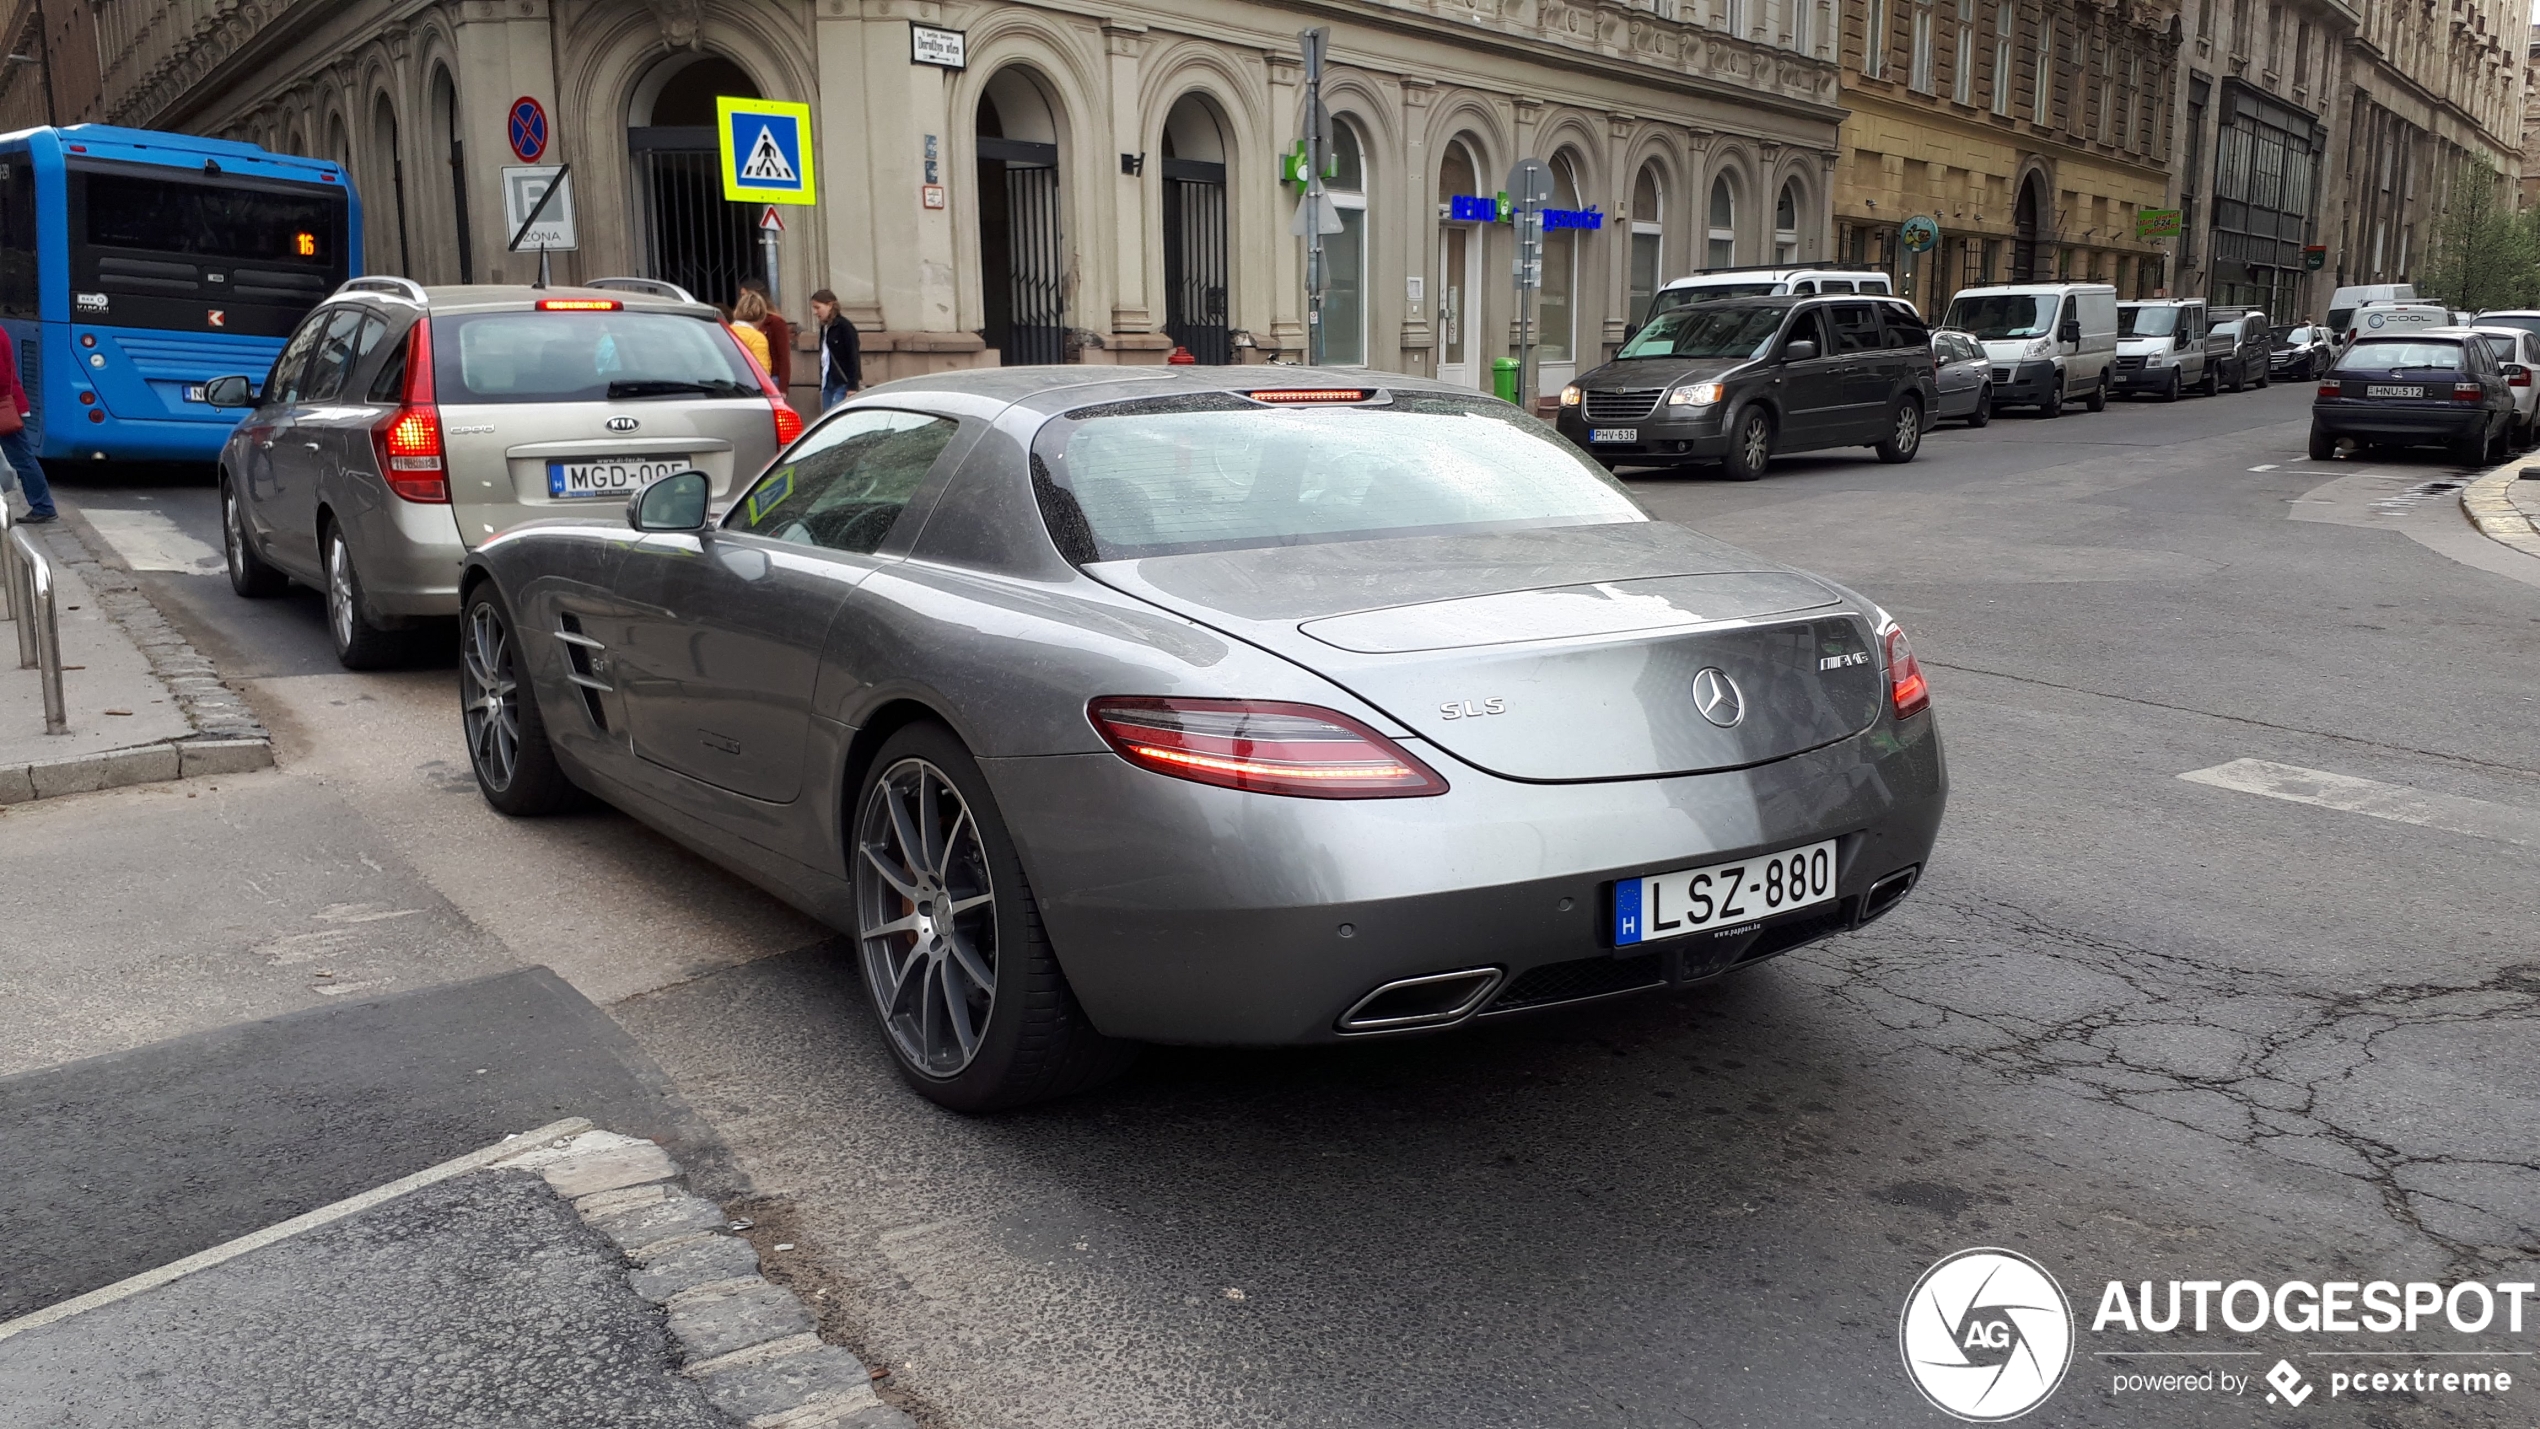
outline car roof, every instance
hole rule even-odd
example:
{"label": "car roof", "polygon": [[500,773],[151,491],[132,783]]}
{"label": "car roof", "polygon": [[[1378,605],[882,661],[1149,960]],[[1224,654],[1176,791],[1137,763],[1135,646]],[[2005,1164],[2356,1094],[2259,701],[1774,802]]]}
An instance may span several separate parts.
{"label": "car roof", "polygon": [[523,284],[472,284],[427,286],[373,276],[350,279],[321,302],[364,300],[410,309],[416,306],[414,294],[421,293],[424,307],[438,316],[501,311],[535,311],[539,301],[560,299],[610,301],[629,311],[656,311],[719,319],[720,311],[700,301],[687,302],[631,289],[552,285],[545,287]]}
{"label": "car roof", "polygon": [[1326,388],[1414,391],[1470,397],[1486,395],[1466,386],[1407,375],[1363,369],[1274,364],[1244,364],[1223,366],[1172,365],[1135,367],[1072,365],[969,368],[903,378],[863,390],[860,401],[895,394],[907,398],[929,393],[965,395],[1052,414],[1107,402],[1200,393]]}

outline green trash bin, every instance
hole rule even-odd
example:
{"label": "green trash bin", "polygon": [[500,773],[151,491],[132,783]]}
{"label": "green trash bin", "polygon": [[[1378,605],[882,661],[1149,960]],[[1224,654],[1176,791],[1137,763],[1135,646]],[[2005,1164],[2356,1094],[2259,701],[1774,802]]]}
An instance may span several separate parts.
{"label": "green trash bin", "polygon": [[1492,374],[1495,394],[1499,399],[1514,404],[1518,401],[1518,389],[1520,366],[1518,359],[1503,357],[1492,360]]}

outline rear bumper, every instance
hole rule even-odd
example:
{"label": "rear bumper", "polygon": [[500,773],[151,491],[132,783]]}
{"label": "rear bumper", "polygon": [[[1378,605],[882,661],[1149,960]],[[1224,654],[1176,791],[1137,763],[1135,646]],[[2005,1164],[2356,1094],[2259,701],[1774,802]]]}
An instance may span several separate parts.
{"label": "rear bumper", "polygon": [[408,502],[380,492],[365,492],[336,513],[345,528],[365,595],[376,614],[392,618],[448,617],[459,613],[458,586],[465,551],[450,504]]}
{"label": "rear bumper", "polygon": [[2313,418],[2316,428],[2329,435],[2374,440],[2421,443],[2446,442],[2468,438],[2483,432],[2495,415],[2484,404],[2453,407],[2404,407],[2341,399],[2314,401]]}
{"label": "rear bumper", "polygon": [[[982,761],[1022,852],[1050,938],[1087,1013],[1105,1034],[1160,1042],[1265,1045],[1345,1041],[1335,1023],[1374,988],[1402,979],[1487,966],[1505,974],[1475,1015],[1483,1017],[1659,984],[1674,953],[1678,974],[1713,972],[1853,925],[1874,883],[1927,861],[1947,797],[1941,740],[1929,714],[1762,767],[1700,776],[1587,784],[1528,784],[1494,778],[1424,747],[1454,786],[1441,798],[1345,801],[1272,798],[1160,778],[1107,753]],[[1608,945],[1608,891],[1614,880],[1825,840],[1839,839],[1837,899],[1764,924],[1617,951]]]}

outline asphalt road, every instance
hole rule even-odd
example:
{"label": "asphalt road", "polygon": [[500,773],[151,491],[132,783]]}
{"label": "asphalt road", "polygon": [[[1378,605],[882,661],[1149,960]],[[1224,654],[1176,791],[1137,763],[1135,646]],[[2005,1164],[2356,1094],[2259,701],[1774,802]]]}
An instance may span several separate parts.
{"label": "asphalt road", "polygon": [[[932,1426],[1940,1424],[1898,1367],[1896,1316],[1918,1274],[1960,1247],[2006,1245],[2044,1262],[2077,1303],[2079,1352],[2062,1390],[2026,1423],[2235,1425],[2277,1413],[2247,1395],[2116,1393],[2115,1373],[2184,1366],[2251,1375],[2284,1358],[2324,1380],[2322,1351],[2531,1350],[2535,1337],[2091,1334],[2107,1280],[2540,1280],[2540,1111],[2529,1094],[2528,1048],[2540,1016],[2540,943],[2533,938],[2540,576],[2462,526],[2440,461],[2306,462],[2302,388],[1939,433],[1903,468],[1854,452],[1784,462],[1759,484],[1650,473],[1633,484],[1661,514],[1846,581],[1899,615],[1931,673],[1955,785],[1940,848],[1923,887],[1889,919],[1690,996],[1650,998],[1429,1041],[1300,1053],[1156,1052],[1114,1089],[1020,1115],[961,1121],[903,1092],[825,934],[613,815],[507,825],[466,791],[445,669],[363,678],[328,672],[314,601],[236,602],[212,574],[151,575],[157,595],[248,688],[284,740],[276,787],[318,783],[443,901],[466,937],[446,976],[539,962],[610,1011],[727,1148],[760,1225],[801,1248],[770,1265],[825,1307],[830,1335],[893,1371],[885,1391]],[[73,1055],[314,1003],[297,985],[248,985],[216,1017],[166,999],[112,1023],[81,1022],[82,995],[39,979],[34,1003],[0,1001],[0,1032]],[[2532,1372],[2506,1401],[2425,1394],[2310,1400],[2302,1417],[2360,1425],[2529,1423],[2540,1361],[2479,1361]],[[207,489],[63,484],[83,507],[151,508],[213,542]],[[400,987],[441,976],[430,956],[399,956]],[[2252,777],[2246,759],[2332,777]]]}

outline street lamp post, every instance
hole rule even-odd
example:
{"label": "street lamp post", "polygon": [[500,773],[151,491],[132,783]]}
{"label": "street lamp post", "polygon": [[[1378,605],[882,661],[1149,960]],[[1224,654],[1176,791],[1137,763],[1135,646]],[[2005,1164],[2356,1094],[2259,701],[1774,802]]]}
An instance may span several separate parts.
{"label": "street lamp post", "polygon": [[1330,118],[1320,95],[1324,60],[1330,32],[1327,27],[1313,27],[1299,33],[1305,75],[1304,156],[1304,194],[1299,222],[1306,242],[1305,268],[1307,364],[1320,367],[1326,356],[1323,309],[1328,281],[1325,253],[1325,209],[1329,202],[1323,180],[1331,144]]}

